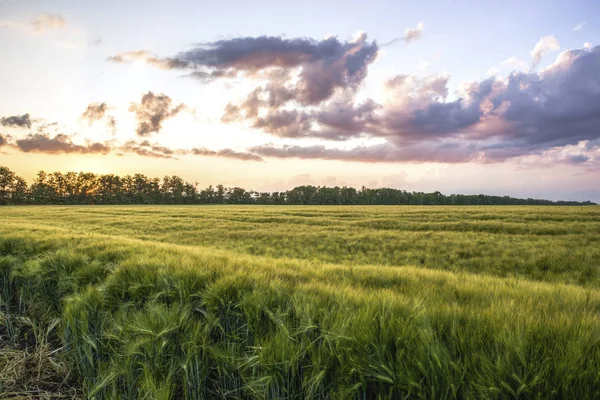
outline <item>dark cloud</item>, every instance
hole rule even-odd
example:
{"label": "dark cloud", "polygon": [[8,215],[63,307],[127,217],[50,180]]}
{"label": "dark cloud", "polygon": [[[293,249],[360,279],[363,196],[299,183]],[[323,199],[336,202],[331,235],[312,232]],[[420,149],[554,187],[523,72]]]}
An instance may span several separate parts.
{"label": "dark cloud", "polygon": [[88,121],[90,125],[95,122],[104,120],[107,126],[111,131],[114,135],[116,132],[116,122],[115,118],[108,114],[109,106],[105,103],[90,103],[82,114],[81,118]]}
{"label": "dark cloud", "polygon": [[265,104],[265,100],[260,95],[265,91],[261,88],[257,88],[249,94],[245,100],[236,105],[229,103],[225,109],[221,121],[224,122],[243,121],[245,119],[253,119],[258,117],[259,109]]}
{"label": "dark cloud", "polygon": [[[540,154],[549,149],[582,143],[587,147],[600,138],[600,50],[600,46],[589,50],[571,50],[563,52],[554,64],[539,73],[526,73],[520,72],[511,74],[507,80],[494,89],[484,104],[488,107],[480,123],[476,125],[468,138],[472,140],[488,140],[480,146],[489,160],[500,161],[510,158],[534,154]],[[583,157],[573,159],[584,163]]]}
{"label": "dark cloud", "polygon": [[[94,142],[88,141],[83,145],[73,143],[72,136],[60,133],[52,135],[46,132],[46,128],[53,127],[57,124],[55,123],[38,126],[38,133],[30,134],[24,138],[16,140],[13,145],[9,142],[11,136],[0,134],[0,147],[11,146],[25,153],[60,154],[103,154],[116,153],[117,155],[134,154],[145,157],[168,159],[175,159],[179,156],[189,155],[219,157],[249,161],[263,161],[259,155],[248,152],[240,152],[229,148],[217,150],[210,150],[205,148],[177,149],[170,148],[157,143],[153,143],[148,140],[130,140],[122,144],[118,144],[114,140],[103,142]],[[89,105],[85,113],[87,119],[101,119],[107,108],[102,102]]]}
{"label": "dark cloud", "polygon": [[284,90],[275,94],[272,90],[267,97],[262,88],[254,90],[244,101],[236,105],[228,104],[220,121],[227,123],[238,121],[249,121],[251,126],[278,137],[289,138],[314,137],[335,140],[344,140],[361,135],[362,131],[366,130],[378,123],[375,113],[381,106],[369,99],[361,103],[355,103],[353,93],[347,92],[325,103],[319,108],[284,108],[288,93]]}
{"label": "dark cloud", "polygon": [[273,111],[266,115],[261,117],[256,117],[252,127],[260,129],[268,133],[281,137],[295,138],[305,136],[308,132],[312,132],[313,117],[308,113],[296,110],[276,110],[278,111]]}
{"label": "dark cloud", "polygon": [[162,127],[162,123],[166,120],[173,117],[187,108],[183,103],[176,106],[172,105],[172,99],[167,95],[160,93],[156,95],[150,91],[142,96],[141,103],[132,103],[129,108],[130,111],[135,113],[138,124],[136,132],[138,136],[147,136],[153,133],[159,132]]}
{"label": "dark cloud", "polygon": [[289,68],[320,61],[334,61],[349,50],[352,46],[347,43],[343,43],[333,37],[319,41],[306,38],[289,39],[280,37],[266,36],[260,37],[243,37],[217,41],[203,44],[196,48],[180,53],[176,58],[186,64],[218,69],[232,69],[254,71],[266,68],[276,67]]}
{"label": "dark cloud", "polygon": [[[269,147],[256,149],[256,153],[266,156],[338,159],[364,161],[415,161],[460,162],[472,160],[483,162],[500,162],[513,158],[531,155],[542,155],[549,149],[582,143],[586,152],[600,138],[600,46],[589,50],[571,50],[562,53],[554,64],[540,72],[514,72],[505,80],[492,78],[466,85],[454,100],[448,101],[447,76],[418,77],[402,75],[390,79],[386,84],[388,100],[381,104],[370,101],[358,105],[350,98],[327,102],[318,109],[266,109],[267,112],[241,113],[239,119],[252,121],[253,126],[276,136],[287,137],[306,137],[342,140],[359,137],[384,139],[387,143],[382,147],[363,147],[345,151],[316,146],[304,148],[295,146],[286,148]],[[554,159],[561,163],[588,163],[591,159],[587,153]]]}
{"label": "dark cloud", "polygon": [[134,140],[130,140],[123,145],[118,148],[119,152],[129,153],[133,153],[142,156],[147,157],[160,158],[171,159],[176,158],[176,155],[184,154],[183,152],[176,150],[171,149],[145,140],[141,142],[138,142]]}
{"label": "dark cloud", "polygon": [[452,144],[423,143],[404,147],[399,147],[389,144],[356,147],[346,150],[335,148],[328,148],[322,145],[306,146],[290,146],[276,147],[268,145],[252,147],[250,151],[259,155],[267,157],[284,158],[314,159],[352,161],[373,163],[386,162],[429,162],[458,163],[472,161],[477,156],[470,149]]}
{"label": "dark cloud", "polygon": [[90,103],[82,114],[82,118],[87,120],[93,122],[103,119],[108,111],[108,107],[106,103]]}
{"label": "dark cloud", "polygon": [[[245,77],[266,78],[271,82],[260,90],[273,101],[286,102],[294,100],[304,105],[312,105],[317,104],[331,97],[338,88],[356,88],[366,77],[368,67],[376,58],[379,48],[375,42],[368,42],[365,34],[361,33],[353,39],[343,42],[333,36],[320,41],[306,38],[291,39],[269,36],[237,38],[206,43],[172,57],[160,58],[144,50],[124,52],[108,58],[114,62],[128,62],[139,60],[162,69],[183,69],[193,71],[188,75],[203,81],[234,77],[242,73]],[[298,70],[299,79],[295,81],[288,73],[292,70]]]}
{"label": "dark cloud", "polygon": [[[262,130],[275,136],[286,138],[314,137],[324,139],[341,141],[354,137],[360,136],[362,132],[373,127],[378,123],[374,114],[379,107],[372,99],[356,105],[353,101],[345,102],[342,98],[327,104],[321,109],[314,110],[282,109],[269,110],[265,115],[254,117],[252,127]],[[248,117],[248,113],[244,116]]]}
{"label": "dark cloud", "polygon": [[211,150],[204,148],[194,148],[190,150],[184,149],[172,149],[146,140],[139,142],[134,140],[130,140],[118,148],[119,151],[125,153],[133,153],[141,156],[158,158],[173,159],[178,157],[176,156],[191,155],[202,156],[221,157],[241,160],[246,161],[262,161],[261,157],[255,154],[244,152],[238,152],[231,149]]}
{"label": "dark cloud", "polygon": [[337,88],[346,89],[350,88],[356,90],[358,86],[365,78],[367,74],[367,67],[375,60],[379,49],[376,43],[368,43],[366,35],[362,34],[354,40],[345,44],[340,52],[333,58],[312,62],[303,67],[300,76],[300,80],[296,88],[298,92],[297,99],[303,105],[314,105],[331,98]]}
{"label": "dark cloud", "polygon": [[[448,91],[447,87],[448,77],[434,75],[426,78],[410,77],[410,83],[406,83],[408,79],[401,79],[401,83],[388,83],[388,88],[397,99],[387,104],[381,117],[381,131],[378,136],[389,136],[395,139],[408,140],[421,140],[436,137],[445,137],[460,134],[462,130],[471,126],[480,121],[482,115],[481,102],[490,94],[493,82],[493,78],[470,86],[464,96],[452,101],[447,101]],[[399,77],[392,79],[397,81]]]}
{"label": "dark cloud", "polygon": [[331,140],[346,140],[350,138],[359,136],[366,132],[376,130],[379,123],[377,116],[377,111],[382,107],[372,100],[369,99],[356,105],[352,99],[347,99],[343,98],[338,101],[331,102],[325,107],[317,112],[315,116],[315,122],[320,126],[320,130],[316,136]]}
{"label": "dark cloud", "polygon": [[450,77],[443,75],[434,75],[423,77],[404,75],[398,75],[385,82],[385,88],[388,94],[389,100],[380,107],[381,112],[376,115],[376,123],[371,124],[370,136],[386,137],[395,142],[417,141],[448,137],[464,134],[463,130],[468,128],[479,122],[482,116],[481,104],[491,92],[494,80],[490,79],[470,85],[462,96],[452,101],[447,100],[449,93],[447,86]]}
{"label": "dark cloud", "polygon": [[[599,139],[600,132],[600,47],[563,52],[554,64],[540,72],[514,72],[505,80],[492,78],[470,84],[451,97],[448,88],[449,77],[445,75],[418,76],[398,75],[385,82],[386,100],[380,103],[370,100],[356,102],[356,92],[366,77],[368,67],[377,57],[379,47],[376,42],[368,42],[365,34],[360,34],[347,42],[331,37],[320,41],[306,38],[258,37],[241,37],[200,44],[192,49],[167,58],[158,57],[146,51],[129,52],[116,55],[111,60],[122,62],[141,60],[162,69],[183,69],[201,81],[233,77],[256,79],[262,82],[240,102],[228,104],[221,120],[226,123],[240,122],[278,137],[291,138],[316,138],[341,141],[357,138],[378,138],[386,141],[385,147],[353,149],[348,158],[360,160],[386,159],[420,161],[480,160],[486,162],[496,162],[526,155],[538,155],[549,149]],[[537,66],[544,55],[559,48],[558,42],[552,35],[540,39],[531,53],[533,66]],[[313,147],[304,156],[344,159],[345,155],[325,148]],[[401,39],[408,43],[421,38],[425,24],[419,23],[416,28],[408,28]],[[271,150],[276,155],[293,156],[305,154],[299,147]],[[584,153],[564,162],[589,162]],[[151,132],[152,125],[148,124],[141,132]]]}
{"label": "dark cloud", "polygon": [[236,105],[230,104],[226,107],[222,122],[249,121],[251,126],[280,137],[312,137],[336,140],[345,140],[350,138],[363,136],[386,137],[396,140],[420,139],[447,135],[478,122],[481,115],[480,107],[482,100],[491,92],[492,80],[488,80],[471,89],[467,97],[447,102],[448,91],[447,87],[448,77],[435,75],[423,78],[405,75],[400,75],[387,81],[385,85],[391,100],[385,104],[379,104],[370,99],[357,103],[352,89],[340,91],[318,107],[296,108],[283,108],[293,95],[293,91],[282,87],[276,93],[273,87],[260,87],[251,92],[244,101]]}
{"label": "dark cloud", "polygon": [[28,113],[20,116],[16,116],[2,117],[0,120],[0,124],[7,127],[14,127],[31,128],[32,124],[32,121]]}
{"label": "dark cloud", "polygon": [[218,79],[225,78],[234,78],[238,75],[236,71],[221,70],[209,71],[211,72],[203,71],[195,71],[183,76],[185,77],[192,78],[198,80],[202,82],[211,82]]}
{"label": "dark cloud", "polygon": [[579,154],[577,155],[571,155],[566,158],[566,163],[571,164],[577,164],[584,163],[592,159],[588,156],[583,154]]}
{"label": "dark cloud", "polygon": [[[110,59],[116,62],[143,61],[158,68],[184,70],[190,76],[202,81],[236,77],[255,80],[259,84],[240,101],[228,104],[222,117],[224,123],[243,123],[277,137],[288,138],[312,138],[341,141],[359,138],[376,140],[377,145],[356,147],[344,150],[322,146],[259,146],[246,153],[197,149],[175,153],[226,157],[231,154],[250,160],[265,157],[330,159],[371,162],[499,162],[524,156],[542,157],[551,149],[574,145],[581,146],[581,152],[564,152],[552,159],[559,163],[588,165],[595,159],[587,148],[600,139],[600,47],[564,51],[553,64],[540,71],[514,72],[506,78],[495,77],[465,84],[454,94],[449,91],[449,75],[416,76],[398,75],[385,81],[383,101],[358,100],[357,92],[366,77],[368,68],[377,56],[380,47],[362,34],[346,42],[331,38],[318,41],[304,38],[290,39],[278,37],[243,37],[206,43],[168,58],[162,58],[145,51],[120,53]],[[139,137],[160,131],[162,122],[180,112],[186,105],[173,106],[169,96],[148,92],[139,104],[132,104],[130,110],[136,113]],[[553,37],[545,37],[537,44],[531,54],[535,66],[548,51],[559,48]],[[415,29],[407,30],[404,39],[408,42],[420,36],[424,26],[420,25]],[[166,151],[146,145],[144,150],[171,157]]]}
{"label": "dark cloud", "polygon": [[16,145],[19,150],[23,152],[27,152],[53,154],[108,154],[112,151],[110,144],[97,142],[89,142],[84,145],[73,144],[70,136],[63,134],[58,134],[53,137],[47,134],[37,134],[29,134],[26,138],[17,140]]}
{"label": "dark cloud", "polygon": [[506,106],[501,115],[511,128],[497,133],[515,146],[532,149],[567,145],[586,140],[596,140],[600,137],[600,67],[600,45],[590,51],[574,50],[563,52],[556,63],[539,74],[518,73],[511,75],[503,91],[492,100],[498,108],[502,105]]}
{"label": "dark cloud", "polygon": [[223,149],[215,151],[202,148],[194,148],[188,153],[194,155],[219,157],[235,159],[246,161],[264,161],[259,155],[247,152],[238,152],[231,149]]}
{"label": "dark cloud", "polygon": [[120,63],[130,63],[134,61],[140,61],[145,62],[155,67],[166,70],[171,69],[179,69],[188,67],[188,63],[182,60],[175,58],[160,58],[145,50],[139,50],[133,51],[122,52],[108,58],[109,61]]}

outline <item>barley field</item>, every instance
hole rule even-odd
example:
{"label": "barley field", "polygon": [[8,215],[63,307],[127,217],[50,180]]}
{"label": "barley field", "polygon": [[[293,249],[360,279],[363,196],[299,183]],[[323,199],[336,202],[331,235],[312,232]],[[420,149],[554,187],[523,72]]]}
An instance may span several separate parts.
{"label": "barley field", "polygon": [[510,206],[227,206],[34,206],[0,207],[0,399],[213,399],[217,398],[246,399],[587,399],[600,398],[600,207]]}

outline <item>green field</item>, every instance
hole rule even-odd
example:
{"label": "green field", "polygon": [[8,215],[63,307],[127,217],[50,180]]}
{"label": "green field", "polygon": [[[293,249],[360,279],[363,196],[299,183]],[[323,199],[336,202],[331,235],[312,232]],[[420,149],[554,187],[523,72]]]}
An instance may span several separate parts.
{"label": "green field", "polygon": [[236,398],[276,399],[531,398],[600,398],[600,207],[500,206],[496,207],[396,206],[26,206],[0,208],[0,398],[191,399]]}

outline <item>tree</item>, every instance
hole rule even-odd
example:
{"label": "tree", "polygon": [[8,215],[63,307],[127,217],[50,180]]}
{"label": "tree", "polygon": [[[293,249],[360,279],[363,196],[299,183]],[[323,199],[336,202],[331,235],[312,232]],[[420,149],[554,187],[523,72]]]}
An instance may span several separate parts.
{"label": "tree", "polygon": [[216,190],[217,188],[216,193],[214,199],[215,199],[215,203],[220,204],[224,204],[225,200],[225,193],[226,191],[223,185],[217,185]]}
{"label": "tree", "polygon": [[26,204],[28,200],[28,195],[29,193],[27,184],[25,180],[19,176],[15,176],[13,180],[11,190],[12,190],[11,203],[19,205]]}
{"label": "tree", "polygon": [[30,188],[26,181],[7,168],[0,166],[0,204],[198,204],[254,204],[345,205],[359,204],[364,205],[492,205],[508,204],[515,205],[594,205],[589,201],[584,202],[566,201],[553,202],[539,199],[520,199],[507,196],[469,195],[452,194],[444,195],[438,191],[430,193],[418,192],[409,192],[405,190],[390,188],[369,189],[364,186],[359,190],[349,187],[317,187],[310,185],[299,186],[285,192],[257,192],[239,187],[209,186],[205,189],[198,191],[198,184],[184,181],[181,177],[175,175],[163,177],[162,181],[158,178],[149,178],[143,174],[127,175],[122,177],[112,174],[99,175],[84,172],[50,173],[39,171]]}
{"label": "tree", "polygon": [[56,197],[54,190],[48,182],[48,175],[43,170],[38,172],[35,180],[30,189],[32,202],[35,204],[51,204]]}
{"label": "tree", "polygon": [[12,188],[13,182],[16,176],[15,173],[6,167],[0,167],[0,204],[11,204],[12,192]]}
{"label": "tree", "polygon": [[28,186],[25,180],[6,167],[0,166],[0,204],[4,205],[13,204],[26,204],[29,194]]}

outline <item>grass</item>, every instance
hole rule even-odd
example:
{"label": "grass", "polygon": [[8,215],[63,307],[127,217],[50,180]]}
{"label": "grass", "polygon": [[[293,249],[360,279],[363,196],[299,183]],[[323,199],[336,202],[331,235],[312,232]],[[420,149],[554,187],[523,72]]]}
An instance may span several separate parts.
{"label": "grass", "polygon": [[[17,336],[22,336],[24,317],[38,333],[19,352],[40,353],[47,389],[95,399],[171,399],[254,398],[258,399],[517,398],[600,398],[600,207],[215,207],[143,206],[137,207],[5,207],[0,210],[3,220],[0,230],[1,337],[12,338],[0,348],[0,394],[18,386],[2,364],[19,362]],[[35,386],[32,371],[18,383],[23,392]]]}

